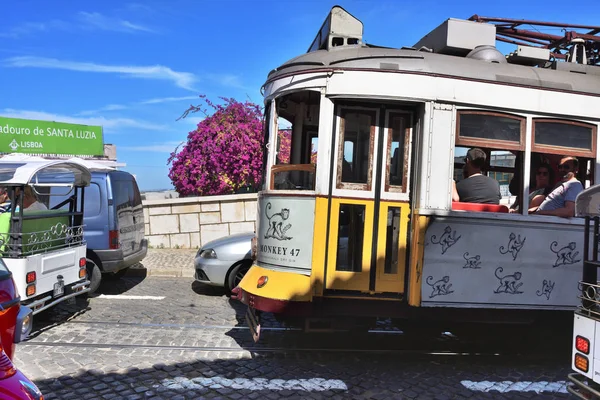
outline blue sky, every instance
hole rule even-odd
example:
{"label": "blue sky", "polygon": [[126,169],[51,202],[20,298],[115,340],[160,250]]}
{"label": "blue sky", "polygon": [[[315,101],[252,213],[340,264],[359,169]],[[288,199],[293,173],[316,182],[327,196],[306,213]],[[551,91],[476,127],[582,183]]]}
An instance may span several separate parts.
{"label": "blue sky", "polygon": [[66,0],[41,1],[22,0],[2,4],[3,23],[0,27],[0,116],[52,120],[104,126],[104,143],[115,143],[119,161],[128,164],[124,169],[137,175],[141,190],[171,189],[166,162],[170,152],[184,140],[201,117],[197,115],[175,121],[190,104],[197,104],[197,95],[204,94],[216,102],[222,96],[262,103],[260,88],[270,70],[289,59],[305,52],[332,6],[338,4],[364,22],[364,40],[369,43],[395,47],[410,46],[449,17],[467,18],[474,14],[486,16],[533,19],[584,24],[599,24],[600,3],[596,1],[578,1],[577,5],[548,1],[509,1],[484,3],[480,1],[333,1],[325,0],[245,1],[241,0],[203,1],[184,0],[131,2],[113,0],[78,2]]}

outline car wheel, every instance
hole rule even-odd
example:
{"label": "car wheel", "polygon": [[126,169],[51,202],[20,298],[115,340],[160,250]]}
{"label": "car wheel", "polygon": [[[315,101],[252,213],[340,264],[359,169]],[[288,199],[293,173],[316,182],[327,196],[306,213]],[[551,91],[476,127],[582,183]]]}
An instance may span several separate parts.
{"label": "car wheel", "polygon": [[87,258],[86,261],[87,262],[86,267],[88,278],[90,281],[90,290],[87,295],[95,293],[100,285],[102,276],[101,271],[97,264],[91,259]]}
{"label": "car wheel", "polygon": [[231,271],[228,276],[225,289],[230,293],[233,288],[237,287],[247,272],[250,268],[253,263],[249,260],[238,263]]}

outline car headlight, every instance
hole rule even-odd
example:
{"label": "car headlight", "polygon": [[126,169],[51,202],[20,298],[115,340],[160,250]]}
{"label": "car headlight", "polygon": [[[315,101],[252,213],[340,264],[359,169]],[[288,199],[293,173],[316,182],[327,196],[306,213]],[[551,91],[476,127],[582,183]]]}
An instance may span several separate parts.
{"label": "car headlight", "polygon": [[200,257],[208,259],[216,259],[217,257],[217,255],[214,249],[205,249],[199,253]]}

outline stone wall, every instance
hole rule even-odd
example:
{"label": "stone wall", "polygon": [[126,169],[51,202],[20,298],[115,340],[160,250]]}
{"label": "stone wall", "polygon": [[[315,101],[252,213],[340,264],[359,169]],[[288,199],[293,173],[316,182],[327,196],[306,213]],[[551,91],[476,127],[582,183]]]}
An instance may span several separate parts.
{"label": "stone wall", "polygon": [[257,200],[257,194],[240,194],[235,195],[192,197],[143,201],[145,225],[145,236],[149,241],[149,245],[154,248],[198,248],[209,241],[235,233],[250,232],[255,231]]}

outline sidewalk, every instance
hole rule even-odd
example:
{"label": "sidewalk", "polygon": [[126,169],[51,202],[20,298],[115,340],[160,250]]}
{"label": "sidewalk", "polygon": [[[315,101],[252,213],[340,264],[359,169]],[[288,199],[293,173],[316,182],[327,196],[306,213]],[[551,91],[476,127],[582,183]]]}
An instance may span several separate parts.
{"label": "sidewalk", "polygon": [[139,263],[131,267],[127,273],[127,276],[158,276],[181,277],[194,277],[194,257],[199,249],[153,249],[149,248],[146,257]]}

